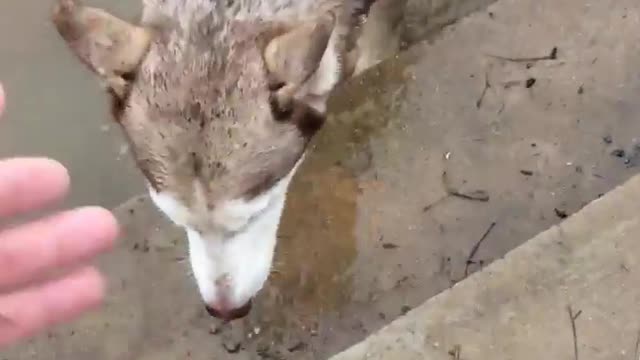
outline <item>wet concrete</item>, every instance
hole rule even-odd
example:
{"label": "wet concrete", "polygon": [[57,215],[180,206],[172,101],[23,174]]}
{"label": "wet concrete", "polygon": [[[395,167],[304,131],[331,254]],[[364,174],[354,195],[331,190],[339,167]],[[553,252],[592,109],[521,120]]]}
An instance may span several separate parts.
{"label": "wet concrete", "polygon": [[[131,200],[117,209],[127,234],[116,251],[102,261],[113,287],[106,308],[69,326],[61,327],[5,354],[6,360],[39,359],[323,359],[345,348],[487,264],[637,173],[640,105],[637,101],[640,85],[635,64],[640,63],[636,43],[623,45],[618,40],[623,31],[637,33],[637,13],[631,0],[612,3],[578,7],[573,18],[528,24],[521,16],[483,11],[461,22],[476,25],[459,36],[455,25],[430,44],[421,44],[338,90],[331,104],[333,115],[317,138],[313,150],[293,182],[283,220],[274,272],[249,317],[224,326],[206,315],[189,272],[183,233],[173,227],[152,207],[146,197]],[[506,61],[485,54],[519,57],[535,57],[549,55],[557,47],[555,59],[542,61]],[[589,11],[607,15],[602,24],[584,23],[579,15]],[[537,9],[519,9],[522,15]]]}

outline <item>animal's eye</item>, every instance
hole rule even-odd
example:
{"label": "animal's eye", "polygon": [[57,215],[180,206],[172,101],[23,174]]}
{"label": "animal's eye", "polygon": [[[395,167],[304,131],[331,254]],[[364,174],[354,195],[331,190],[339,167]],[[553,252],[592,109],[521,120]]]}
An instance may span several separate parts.
{"label": "animal's eye", "polygon": [[130,83],[134,81],[137,76],[137,73],[132,71],[133,72],[130,72],[122,73],[121,76],[124,80]]}
{"label": "animal's eye", "polygon": [[110,88],[107,90],[110,95],[111,99],[111,112],[115,119],[119,121],[125,109],[130,93],[132,84],[135,80],[138,74],[134,71],[130,72],[121,73],[120,76],[125,82],[124,87],[117,92],[114,88]]}
{"label": "animal's eye", "polygon": [[284,102],[279,99],[278,98],[277,94],[272,92],[269,98],[269,103],[271,111],[274,117],[278,121],[283,121],[287,120],[292,116],[293,110],[293,102]]}
{"label": "animal's eye", "polygon": [[111,113],[113,117],[116,121],[120,121],[125,109],[126,104],[126,100],[121,97],[112,89],[107,89],[108,94],[109,92],[109,97],[111,101]]}
{"label": "animal's eye", "polygon": [[268,87],[269,91],[274,92],[278,91],[279,90],[286,85],[285,84],[284,82],[272,81],[270,81],[268,85]]}
{"label": "animal's eye", "polygon": [[300,117],[296,116],[296,122],[299,129],[305,137],[311,137],[322,127],[325,122],[325,117],[324,115],[309,107],[306,107],[304,113],[302,113]]}

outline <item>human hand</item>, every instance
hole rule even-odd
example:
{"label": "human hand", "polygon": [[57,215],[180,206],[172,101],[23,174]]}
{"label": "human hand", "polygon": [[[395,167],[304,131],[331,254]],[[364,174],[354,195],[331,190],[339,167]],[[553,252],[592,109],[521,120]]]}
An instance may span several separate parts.
{"label": "human hand", "polygon": [[[105,209],[93,207],[85,207],[62,212],[8,229],[0,229],[0,348],[33,335],[53,325],[68,321],[98,306],[103,299],[105,288],[104,279],[95,268],[85,263],[110,248],[118,234],[118,225],[112,214]],[[63,198],[69,188],[69,175],[62,165],[52,160],[39,158],[15,158],[0,161],[0,218],[5,218],[38,210]],[[3,90],[0,84],[0,116],[4,107],[5,99]],[[50,277],[52,271],[57,272],[56,277]]]}

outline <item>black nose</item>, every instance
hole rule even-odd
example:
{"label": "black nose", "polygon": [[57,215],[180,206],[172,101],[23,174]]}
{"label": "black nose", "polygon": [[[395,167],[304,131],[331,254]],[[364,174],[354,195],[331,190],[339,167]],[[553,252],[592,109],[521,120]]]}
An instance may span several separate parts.
{"label": "black nose", "polygon": [[228,309],[216,309],[208,305],[205,306],[206,309],[209,315],[216,318],[221,319],[225,321],[229,321],[238,319],[242,318],[246,316],[250,313],[252,306],[252,302],[250,299],[246,304],[241,307],[234,309],[226,310]]}

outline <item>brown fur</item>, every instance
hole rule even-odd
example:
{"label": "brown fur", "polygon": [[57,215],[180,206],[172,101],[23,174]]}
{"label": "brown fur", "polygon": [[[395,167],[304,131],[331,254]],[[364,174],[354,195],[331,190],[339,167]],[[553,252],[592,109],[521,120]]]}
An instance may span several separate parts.
{"label": "brown fur", "polygon": [[353,71],[354,64],[343,64],[336,70],[320,60],[331,52],[340,60],[355,58],[346,54],[354,47],[358,12],[372,4],[369,0],[322,0],[145,0],[145,10],[139,25],[129,24],[100,10],[79,5],[75,0],[59,0],[52,17],[56,27],[71,49],[104,82],[112,99],[112,112],[131,144],[136,162],[149,184],[158,192],[168,191],[191,207],[198,191],[202,191],[210,210],[220,201],[257,196],[287,174],[304,153],[308,143],[324,122],[324,105],[331,89]]}

